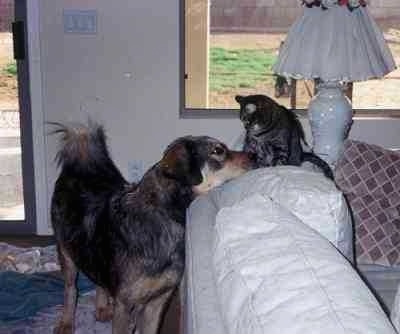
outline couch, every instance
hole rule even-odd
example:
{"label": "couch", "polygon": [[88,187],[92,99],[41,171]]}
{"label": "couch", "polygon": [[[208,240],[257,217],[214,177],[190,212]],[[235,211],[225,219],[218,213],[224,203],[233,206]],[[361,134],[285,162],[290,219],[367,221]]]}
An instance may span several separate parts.
{"label": "couch", "polygon": [[373,293],[360,276],[354,264],[353,231],[352,219],[344,196],[331,181],[316,172],[297,167],[286,166],[254,170],[226,184],[195,200],[187,212],[186,253],[186,273],[183,283],[183,320],[184,332],[189,334],[230,333],[244,334],[271,333],[329,333],[395,334],[396,330]]}

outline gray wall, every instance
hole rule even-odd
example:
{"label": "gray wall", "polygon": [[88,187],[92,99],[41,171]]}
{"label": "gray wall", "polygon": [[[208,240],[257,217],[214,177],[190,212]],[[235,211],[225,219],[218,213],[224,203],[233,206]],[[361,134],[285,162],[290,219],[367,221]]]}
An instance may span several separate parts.
{"label": "gray wall", "polygon": [[[232,141],[240,129],[239,121],[230,119],[218,120],[181,120],[178,115],[179,105],[179,38],[178,1],[142,0],[121,0],[114,2],[107,0],[87,1],[43,0],[41,10],[41,62],[43,86],[43,108],[46,121],[70,121],[85,120],[88,114],[104,123],[108,131],[112,155],[126,176],[130,160],[144,161],[146,167],[158,160],[162,151],[170,141],[178,136],[188,134],[205,134],[217,137],[226,141]],[[63,34],[62,9],[83,9],[93,8],[98,10],[98,35],[85,35]],[[47,136],[47,169],[49,176],[49,192],[56,173],[53,159],[56,149],[55,139]]]}
{"label": "gray wall", "polygon": [[[88,114],[104,123],[109,135],[109,141],[113,157],[124,174],[128,176],[129,161],[143,161],[146,168],[158,160],[163,150],[169,142],[178,136],[189,134],[204,134],[216,137],[228,143],[232,143],[239,133],[241,128],[237,119],[179,119],[179,1],[165,0],[42,0],[40,4],[40,49],[44,121],[81,121],[86,119]],[[400,144],[400,128],[399,121],[357,121],[351,133],[352,137],[391,147]],[[63,34],[62,9],[86,9],[98,9],[98,35],[85,35]],[[57,172],[53,159],[57,148],[55,138],[47,136],[45,146],[47,185],[47,194],[51,193]]]}

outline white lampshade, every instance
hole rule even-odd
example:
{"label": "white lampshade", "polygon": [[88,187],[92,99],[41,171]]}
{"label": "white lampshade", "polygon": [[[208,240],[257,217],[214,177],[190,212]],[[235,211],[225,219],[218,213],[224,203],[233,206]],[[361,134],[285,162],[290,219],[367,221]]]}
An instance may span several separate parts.
{"label": "white lampshade", "polygon": [[304,8],[303,15],[297,19],[291,28],[281,49],[277,62],[273,68],[274,72],[286,77],[290,77],[298,79],[313,79],[318,78],[324,81],[335,81],[352,82],[382,77],[396,68],[391,52],[386,44],[382,33],[370,14],[367,7],[358,7],[351,11],[345,6],[335,5],[324,10],[320,7]]}
{"label": "white lampshade", "polygon": [[[344,140],[348,135],[352,122],[353,113],[351,103],[344,94],[342,83],[367,80],[382,77],[395,69],[395,62],[380,30],[366,7],[359,6],[351,10],[345,5],[340,5],[338,0],[321,0],[320,4],[329,8],[317,7],[305,7],[302,16],[293,24],[279,53],[278,59],[273,68],[274,72],[288,78],[301,79],[319,79],[318,94],[311,99],[308,111],[313,139],[313,151],[334,168],[343,147]],[[308,0],[305,2],[311,5],[314,1]]]}

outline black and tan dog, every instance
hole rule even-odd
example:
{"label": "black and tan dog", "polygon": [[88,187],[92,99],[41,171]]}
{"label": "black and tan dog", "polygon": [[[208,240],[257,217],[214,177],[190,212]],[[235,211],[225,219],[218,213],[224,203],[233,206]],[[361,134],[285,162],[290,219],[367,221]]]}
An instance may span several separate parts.
{"label": "black and tan dog", "polygon": [[[101,126],[93,124],[68,127],[59,124],[56,133],[62,134],[62,145],[57,157],[62,170],[56,182],[51,205],[51,217],[58,249],[60,261],[65,278],[65,298],[62,319],[56,328],[55,333],[72,333],[77,293],[75,283],[78,270],[82,271],[97,284],[97,319],[104,320],[112,316],[113,334],[130,333],[136,329],[141,334],[153,334],[157,333],[164,307],[179,283],[184,269],[184,238],[185,210],[195,196],[245,172],[251,163],[247,153],[229,151],[224,144],[210,137],[196,137],[190,136],[179,138],[167,147],[161,160],[149,169],[137,185],[127,183],[109,156],[104,132]],[[109,304],[108,296],[112,297],[113,305]]]}
{"label": "black and tan dog", "polygon": [[264,95],[256,95],[242,96],[238,95],[234,98],[240,105],[240,119],[245,127],[246,133],[244,145],[244,151],[255,154],[255,167],[266,167],[280,165],[291,165],[298,166],[307,161],[319,167],[327,178],[333,179],[333,174],[329,165],[322,159],[312,152],[307,152],[303,150],[303,144],[307,146],[304,133],[302,126],[295,113],[274,101],[274,100]]}

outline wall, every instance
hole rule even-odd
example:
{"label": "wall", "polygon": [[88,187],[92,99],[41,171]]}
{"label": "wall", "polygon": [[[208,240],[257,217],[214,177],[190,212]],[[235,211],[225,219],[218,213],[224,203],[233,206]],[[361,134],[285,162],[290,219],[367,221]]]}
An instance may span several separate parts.
{"label": "wall", "polygon": [[2,32],[7,31],[7,32],[11,31],[11,22],[13,21],[14,17],[14,0],[0,0],[0,32]]}
{"label": "wall", "polygon": [[[287,30],[294,21],[300,14],[302,10],[301,0],[243,0],[239,1],[235,0],[218,0],[210,1],[211,6],[210,14],[211,28],[211,32],[246,31],[251,31],[256,32],[278,30]],[[400,4],[398,0],[367,0],[371,11],[375,18],[382,20],[400,16]]]}
{"label": "wall", "polygon": [[[178,17],[179,9],[177,1],[143,0],[119,0],[118,5],[108,0],[79,1],[43,0],[41,4],[41,62],[43,86],[43,101],[44,121],[84,121],[88,115],[104,123],[108,131],[110,147],[112,154],[125,176],[129,177],[128,168],[131,161],[143,161],[146,168],[157,161],[166,145],[178,136],[189,134],[205,134],[220,138],[226,141],[233,141],[240,129],[239,121],[235,120],[180,120],[178,115],[179,105],[179,22]],[[88,8],[98,9],[98,34],[94,36],[63,34],[62,9]],[[54,137],[46,136],[46,167],[48,178],[47,194],[50,197],[57,172],[54,161],[57,145]]]}
{"label": "wall", "polygon": [[[159,158],[164,147],[176,136],[194,133],[209,134],[226,139],[232,136],[232,126],[240,127],[236,120],[179,120],[179,84],[178,5],[170,2],[153,0],[120,0],[117,5],[107,0],[88,1],[44,0],[42,10],[42,58],[44,109],[46,121],[63,121],[85,120],[88,114],[105,123],[110,135],[110,141],[113,153],[121,168],[126,171],[128,161],[132,159],[143,160],[147,164],[154,162]],[[83,2],[87,8],[97,8],[99,18],[98,34],[94,36],[67,34],[63,34],[62,13],[63,8],[84,8]],[[49,156],[49,166],[53,166],[51,153],[55,153],[54,138],[48,138]]]}
{"label": "wall", "polygon": [[[231,144],[242,130],[238,119],[179,119],[179,1],[151,0],[121,0],[114,2],[107,0],[41,0],[40,5],[40,54],[42,74],[42,90],[44,121],[84,121],[89,115],[105,124],[113,157],[125,176],[129,176],[129,163],[134,160],[143,162],[146,168],[158,160],[163,150],[169,142],[178,136],[189,134],[204,134],[216,137]],[[399,121],[382,121],[356,122],[351,133],[352,137],[366,140],[387,146],[393,146],[400,143],[400,128]],[[98,9],[98,35],[86,35],[64,34],[63,30],[62,13],[63,9],[86,9]],[[57,172],[54,160],[57,147],[56,138],[46,135],[45,142],[45,166],[48,182],[46,192],[49,199]],[[50,131],[48,126],[44,132]]]}
{"label": "wall", "polygon": [[217,0],[211,2],[210,14],[211,32],[248,31],[256,31],[287,30],[294,21],[300,14],[302,9],[300,0],[269,0],[265,1],[251,0],[240,1],[232,0]]}

